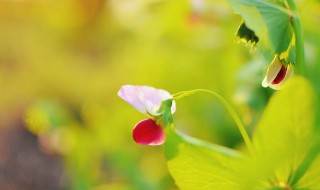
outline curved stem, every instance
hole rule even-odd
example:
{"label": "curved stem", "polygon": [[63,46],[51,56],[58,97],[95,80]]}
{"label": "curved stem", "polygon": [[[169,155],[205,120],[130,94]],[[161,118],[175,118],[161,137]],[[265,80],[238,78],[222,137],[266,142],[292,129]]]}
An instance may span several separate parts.
{"label": "curved stem", "polygon": [[248,149],[249,153],[252,154],[253,152],[253,146],[249,136],[246,130],[244,125],[234,109],[233,108],[222,96],[212,91],[205,89],[195,89],[195,90],[179,92],[179,93],[173,95],[173,99],[176,100],[177,100],[195,93],[200,92],[205,92],[210,94],[214,96],[226,109],[230,115],[233,119],[237,126]]}
{"label": "curved stem", "polygon": [[303,33],[299,15],[298,12],[298,10],[294,1],[295,0],[287,0],[288,5],[291,10],[293,14],[291,18],[291,22],[294,32],[295,36],[296,48],[296,55],[297,69],[297,73],[301,75],[304,75],[305,69],[305,55],[304,48]]}

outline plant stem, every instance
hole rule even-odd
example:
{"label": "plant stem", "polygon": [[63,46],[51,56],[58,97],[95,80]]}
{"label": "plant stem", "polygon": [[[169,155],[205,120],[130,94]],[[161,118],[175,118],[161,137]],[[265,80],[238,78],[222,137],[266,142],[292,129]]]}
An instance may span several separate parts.
{"label": "plant stem", "polygon": [[291,22],[294,32],[295,36],[296,48],[296,54],[297,72],[298,74],[303,75],[305,74],[305,55],[304,48],[303,33],[299,15],[298,10],[294,1],[295,0],[287,0],[288,5],[292,12],[293,13],[291,17]]}
{"label": "plant stem", "polygon": [[205,92],[210,94],[214,96],[226,109],[233,119],[237,126],[248,149],[249,153],[252,154],[253,152],[253,146],[249,136],[246,130],[244,125],[234,109],[233,108],[222,96],[212,91],[205,89],[194,89],[196,90],[186,91],[180,92],[174,95],[173,94],[173,99],[176,100],[177,100],[195,93],[200,92]]}

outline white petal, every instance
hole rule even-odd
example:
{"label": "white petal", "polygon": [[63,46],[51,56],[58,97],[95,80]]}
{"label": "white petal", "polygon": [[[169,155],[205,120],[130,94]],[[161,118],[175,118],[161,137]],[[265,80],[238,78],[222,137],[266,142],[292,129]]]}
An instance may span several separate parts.
{"label": "white petal", "polygon": [[264,87],[268,87],[276,77],[280,70],[282,66],[281,62],[278,56],[276,56],[272,62],[268,67],[266,75],[262,83],[263,88]]}
{"label": "white petal", "polygon": [[[125,86],[122,86],[118,93],[119,96],[130,104],[142,113],[145,114],[158,115],[157,110],[158,110],[160,106],[162,101],[172,98],[172,95],[166,91],[161,89],[156,89],[152,87],[146,86],[145,86],[123,85]],[[172,113],[174,113],[176,109],[176,106],[174,100],[171,109]]]}
{"label": "white petal", "polygon": [[270,84],[269,87],[275,90],[280,90],[286,82],[287,81],[291,78],[292,78],[294,73],[293,68],[294,67],[290,64],[288,64],[285,77],[284,78],[279,84]]}
{"label": "white petal", "polygon": [[145,114],[147,113],[146,109],[143,103],[139,100],[138,93],[135,87],[128,85],[124,85],[126,86],[122,86],[118,92],[118,96],[122,98],[122,99],[126,101],[134,107],[139,111]]}

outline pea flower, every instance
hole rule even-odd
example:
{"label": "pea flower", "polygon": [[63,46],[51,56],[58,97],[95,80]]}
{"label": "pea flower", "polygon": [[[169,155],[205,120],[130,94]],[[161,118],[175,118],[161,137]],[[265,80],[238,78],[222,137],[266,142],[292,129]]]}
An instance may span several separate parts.
{"label": "pea flower", "polygon": [[[144,145],[160,145],[164,143],[165,139],[165,135],[162,124],[160,121],[161,115],[158,111],[161,105],[162,101],[172,98],[172,95],[168,92],[164,90],[146,86],[123,85],[118,92],[118,96],[130,104],[139,111],[149,117],[141,121],[136,124],[134,128],[132,133],[134,141],[139,144]],[[174,113],[176,109],[175,103],[173,100],[171,108],[171,113]]]}
{"label": "pea flower", "polygon": [[284,60],[280,60],[278,56],[277,55],[269,66],[265,77],[262,83],[262,86],[265,87],[269,87],[275,90],[277,90],[281,89],[281,88],[285,82],[293,76],[293,66],[289,63],[285,63],[285,61]]}

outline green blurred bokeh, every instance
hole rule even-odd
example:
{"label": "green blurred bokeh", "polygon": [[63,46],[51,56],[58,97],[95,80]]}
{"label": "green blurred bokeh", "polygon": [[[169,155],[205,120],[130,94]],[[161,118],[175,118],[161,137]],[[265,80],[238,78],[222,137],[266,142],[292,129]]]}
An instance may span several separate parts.
{"label": "green blurred bokeh", "polygon": [[[3,135],[10,134],[13,128],[18,128],[25,135],[31,134],[37,142],[28,148],[39,149],[44,154],[58,159],[60,174],[47,179],[46,186],[39,185],[35,177],[29,189],[73,189],[116,190],[131,189],[164,190],[177,189],[166,168],[166,164],[161,147],[146,147],[135,144],[131,136],[132,126],[145,117],[117,96],[117,92],[123,84],[147,85],[165,89],[172,93],[199,88],[205,88],[218,92],[234,105],[251,133],[272,91],[260,86],[266,66],[271,59],[262,57],[259,50],[238,42],[234,35],[241,20],[223,0],[185,0],[181,1],[161,0],[65,0],[58,1],[43,0],[0,0],[0,128]],[[242,144],[241,137],[234,124],[222,107],[210,96],[198,94],[177,102],[177,111],[175,115],[175,122],[178,128],[191,135],[208,141],[233,147],[241,148]],[[320,73],[319,54],[320,34],[318,30],[318,22],[320,18],[320,4],[317,0],[299,1],[306,42],[307,72],[319,93],[320,89],[319,76]],[[0,186],[6,186],[8,190],[25,188],[20,181],[40,169],[35,163],[32,172],[22,171],[22,177],[15,180],[2,177],[5,173],[0,170]],[[0,156],[0,169],[10,163],[3,152]],[[10,152],[11,145],[1,142],[3,147]],[[23,152],[18,151],[18,155],[24,157]]]}

